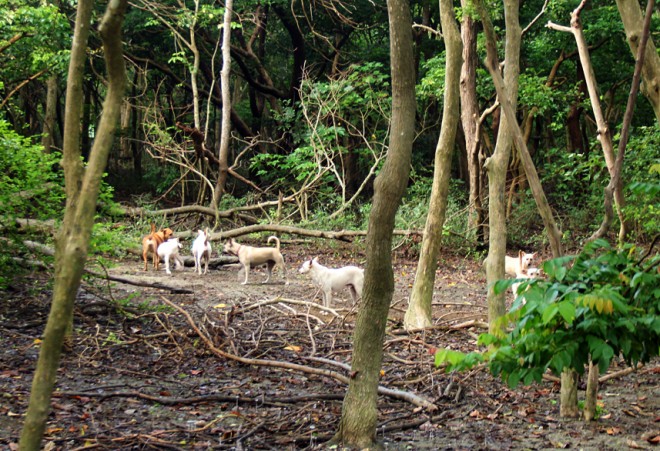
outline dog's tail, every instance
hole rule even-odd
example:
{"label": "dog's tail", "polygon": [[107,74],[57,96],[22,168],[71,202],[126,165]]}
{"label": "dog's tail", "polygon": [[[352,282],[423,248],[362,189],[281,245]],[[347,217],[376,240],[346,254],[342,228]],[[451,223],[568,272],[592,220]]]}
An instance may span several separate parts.
{"label": "dog's tail", "polygon": [[273,239],[276,243],[276,248],[279,252],[280,248],[280,241],[277,237],[273,235],[274,236],[270,236],[267,241],[269,244]]}
{"label": "dog's tail", "polygon": [[149,233],[154,234],[156,231],[156,227],[155,223],[151,223],[151,232]]}

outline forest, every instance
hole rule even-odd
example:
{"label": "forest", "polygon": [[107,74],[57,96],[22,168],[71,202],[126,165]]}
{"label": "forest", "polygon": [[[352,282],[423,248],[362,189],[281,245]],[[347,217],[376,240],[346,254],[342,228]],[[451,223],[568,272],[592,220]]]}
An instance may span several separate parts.
{"label": "forest", "polygon": [[0,327],[1,445],[10,449],[246,449],[348,448],[431,449],[642,448],[659,444],[660,240],[660,19],[654,0],[443,0],[295,1],[125,0],[64,2],[0,0]]}

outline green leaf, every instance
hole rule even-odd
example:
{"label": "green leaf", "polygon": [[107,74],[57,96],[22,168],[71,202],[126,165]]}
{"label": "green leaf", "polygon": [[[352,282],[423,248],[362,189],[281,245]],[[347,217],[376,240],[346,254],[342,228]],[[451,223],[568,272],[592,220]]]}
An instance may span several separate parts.
{"label": "green leaf", "polygon": [[560,314],[564,320],[568,325],[572,324],[575,318],[576,312],[576,308],[573,302],[568,301],[564,301],[556,304],[558,308]]}

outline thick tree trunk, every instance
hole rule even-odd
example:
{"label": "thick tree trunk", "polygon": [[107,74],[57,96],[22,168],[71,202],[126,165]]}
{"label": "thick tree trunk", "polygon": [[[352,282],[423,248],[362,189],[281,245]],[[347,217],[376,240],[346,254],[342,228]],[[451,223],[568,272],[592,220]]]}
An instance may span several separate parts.
{"label": "thick tree trunk", "polygon": [[[55,278],[53,300],[33,381],[28,409],[20,440],[20,450],[39,450],[50,407],[50,401],[56,377],[63,342],[84,268],[100,186],[117,125],[126,82],[121,40],[121,25],[127,4],[126,0],[110,0],[99,30],[102,36],[109,81],[106,101],[89,162],[82,179],[75,169],[80,162],[65,155],[65,161],[75,164],[74,168],[65,168],[65,172],[74,178],[66,180],[67,193],[71,193],[71,182],[80,182],[80,188],[73,199],[68,199],[64,222],[57,238]],[[75,67],[84,58],[93,2],[81,0],[78,5],[74,46],[82,52],[72,52],[71,66]],[[76,120],[80,123],[80,115],[74,115],[66,118]],[[79,152],[76,142],[74,147],[67,149],[74,153]],[[81,73],[72,75],[72,83],[78,78]],[[67,103],[67,112],[71,105]]]}
{"label": "thick tree trunk", "polygon": [[407,186],[415,128],[415,73],[412,44],[412,21],[408,2],[401,0],[388,0],[392,86],[392,118],[389,151],[383,167],[375,181],[373,205],[370,216],[366,242],[367,261],[363,297],[356,323],[352,364],[351,379],[343,405],[339,429],[333,440],[349,447],[364,448],[373,448],[376,438],[377,416],[377,389],[382,359],[384,334],[394,286],[391,256],[391,245],[395,214]]}
{"label": "thick tree trunk", "polygon": [[569,369],[565,369],[561,375],[560,404],[560,416],[563,418],[577,418],[579,414],[577,398],[577,383],[578,375],[576,371]]}
{"label": "thick tree trunk", "polygon": [[[468,14],[464,14],[461,23],[461,30],[463,57],[460,85],[461,105],[461,121],[465,137],[468,174],[469,172],[469,198],[467,232],[468,236],[484,236],[478,232],[483,220],[481,183],[482,169],[479,160],[479,142],[477,134],[478,129],[477,124],[479,117],[479,109],[476,90],[477,46],[477,32],[476,23]],[[466,9],[468,0],[461,0],[461,6]]]}
{"label": "thick tree trunk", "polygon": [[453,9],[453,0],[440,0],[440,12],[442,29],[446,52],[446,62],[445,89],[441,130],[435,153],[433,184],[426,223],[424,232],[420,257],[407,311],[404,318],[404,327],[409,330],[432,326],[431,308],[438,254],[440,249],[442,234],[446,211],[451,169],[451,156],[454,146],[459,117],[455,113],[459,108],[459,87],[461,72],[461,55],[462,51],[461,40]]}
{"label": "thick tree trunk", "polygon": [[[643,83],[641,87],[642,94],[648,99],[652,106],[658,123],[660,126],[660,56],[651,38],[646,45],[644,56],[644,62],[642,70],[642,77]],[[642,25],[644,20],[638,0],[616,0],[617,5],[623,24],[631,51],[636,58],[638,54],[638,48],[642,35]]]}

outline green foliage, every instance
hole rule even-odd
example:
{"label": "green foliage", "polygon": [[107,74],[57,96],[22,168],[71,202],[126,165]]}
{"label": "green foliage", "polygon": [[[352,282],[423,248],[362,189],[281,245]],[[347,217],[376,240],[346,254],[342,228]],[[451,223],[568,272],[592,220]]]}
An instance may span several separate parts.
{"label": "green foliage", "polygon": [[646,240],[660,233],[660,158],[657,153],[660,148],[660,127],[639,127],[631,137],[627,147],[622,178],[625,184],[624,195],[627,201],[624,212],[627,218],[631,219],[634,225],[634,239]]}
{"label": "green foliage", "polygon": [[41,145],[33,144],[30,139],[21,137],[11,129],[8,123],[0,119],[0,204],[5,214],[15,218],[28,218],[44,220],[62,217],[62,207],[64,198],[63,181],[63,174],[56,170],[60,157],[59,153],[44,154]]}
{"label": "green foliage", "polygon": [[[315,187],[310,209],[325,210],[338,194],[341,202],[346,202],[346,193],[340,188],[346,184],[347,171],[355,171],[358,178],[365,175],[370,168],[385,151],[389,122],[390,109],[389,76],[381,63],[368,62],[350,67],[344,77],[323,82],[304,82],[301,88],[302,108],[287,107],[275,117],[282,126],[295,140],[297,144],[293,151],[285,153],[271,152],[254,155],[249,166],[263,180],[284,192],[297,191],[301,185],[309,184]],[[345,167],[349,152],[356,162],[352,168]]]}
{"label": "green foliage", "polygon": [[660,352],[660,257],[658,253],[642,256],[632,244],[616,250],[602,239],[589,244],[576,258],[566,257],[552,260],[543,265],[548,280],[530,279],[498,281],[493,288],[497,293],[506,290],[515,282],[522,282],[520,289],[523,293],[515,300],[510,312],[502,318],[503,324],[513,323],[512,330],[502,337],[483,333],[478,344],[490,347],[488,351],[461,355],[455,352],[441,352],[436,355],[436,364],[447,363],[449,370],[470,368],[481,361],[487,361],[492,374],[499,375],[511,386],[539,381],[548,368],[559,375],[566,367],[582,373],[590,358],[604,373],[614,357],[619,355],[630,365],[648,361]]}

